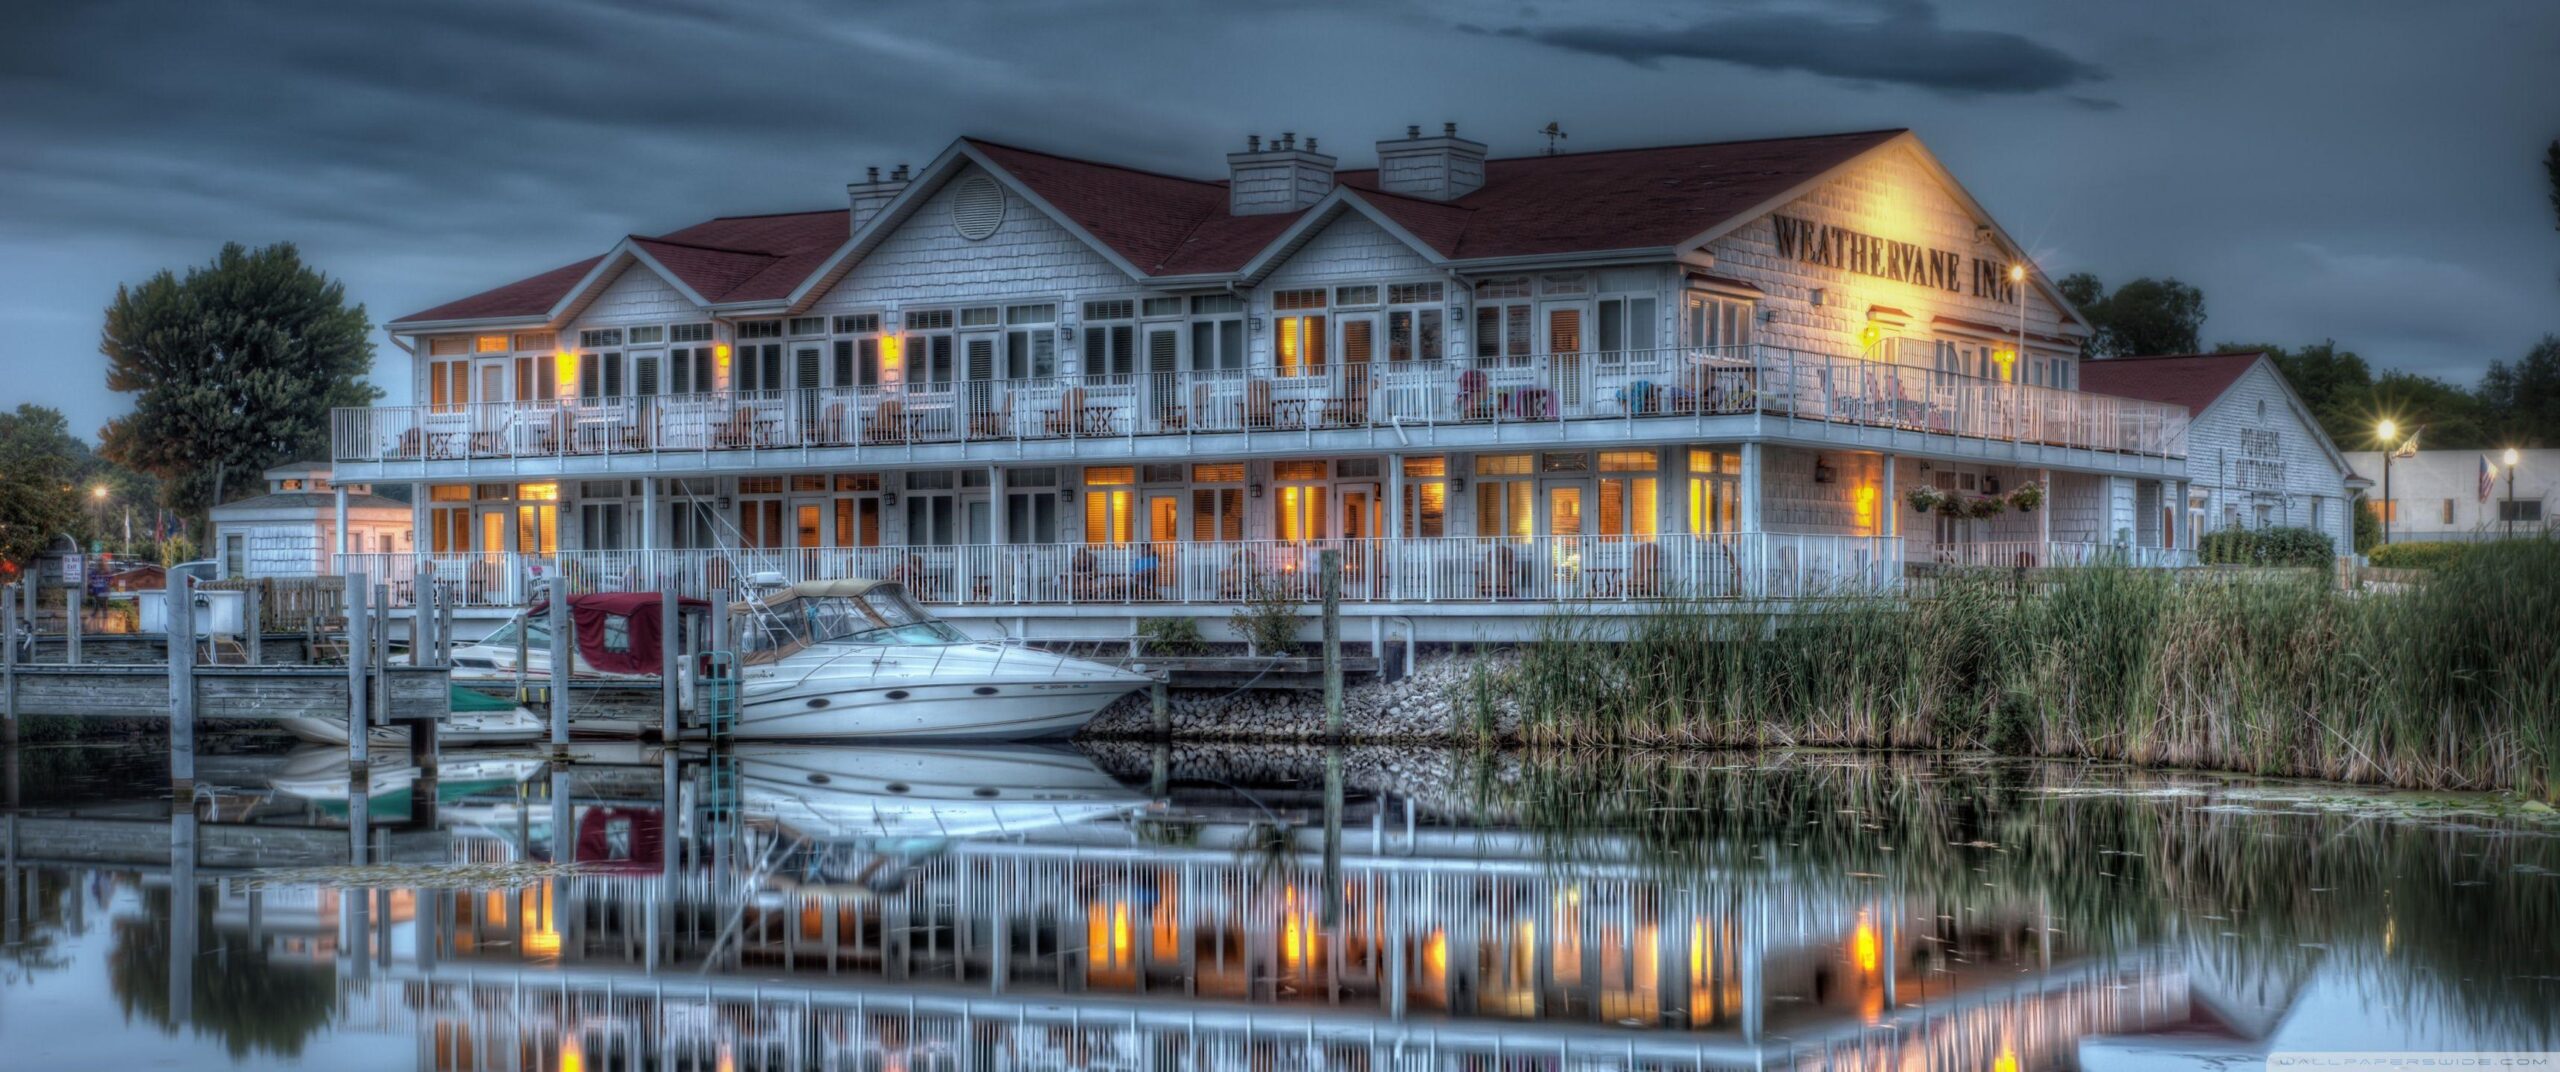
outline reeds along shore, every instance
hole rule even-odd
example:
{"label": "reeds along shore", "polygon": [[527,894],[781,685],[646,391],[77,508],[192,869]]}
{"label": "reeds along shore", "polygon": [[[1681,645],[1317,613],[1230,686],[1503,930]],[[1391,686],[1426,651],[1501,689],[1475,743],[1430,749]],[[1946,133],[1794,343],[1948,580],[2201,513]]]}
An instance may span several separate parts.
{"label": "reeds along shore", "polygon": [[1792,610],[1675,604],[1630,626],[1622,642],[1605,636],[1620,625],[1592,616],[1557,615],[1495,686],[1519,698],[1525,740],[1546,744],[1795,745],[1960,749],[2093,758],[2437,789],[2509,789],[2548,801],[2560,792],[2560,541],[2536,540],[2482,546],[2411,592],[2386,594],[2343,592],[2315,571],[2215,575],[2109,568],[2061,571],[2023,588],[2007,575],[1942,579],[1917,598],[1851,597]]}

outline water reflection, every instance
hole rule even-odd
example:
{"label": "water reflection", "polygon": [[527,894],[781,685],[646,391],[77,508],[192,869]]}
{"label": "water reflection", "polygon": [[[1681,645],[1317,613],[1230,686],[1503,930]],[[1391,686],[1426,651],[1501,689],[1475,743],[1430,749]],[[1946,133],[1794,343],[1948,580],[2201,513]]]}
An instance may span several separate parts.
{"label": "water reflection", "polygon": [[81,1065],[163,1059],[344,1068],[494,1069],[2116,1067],[2240,1059],[2275,1048],[2553,1049],[2560,856],[2547,824],[2475,814],[2378,815],[2293,789],[2066,765],[1824,755],[1536,757],[1397,751],[753,747],[690,755],[620,741],[558,766],[525,752],[453,753],[425,771],[380,757],[357,779],[338,750],[203,756],[195,801],[124,799],[125,755],[55,748],[8,757],[20,795],[6,815],[0,1051]]}

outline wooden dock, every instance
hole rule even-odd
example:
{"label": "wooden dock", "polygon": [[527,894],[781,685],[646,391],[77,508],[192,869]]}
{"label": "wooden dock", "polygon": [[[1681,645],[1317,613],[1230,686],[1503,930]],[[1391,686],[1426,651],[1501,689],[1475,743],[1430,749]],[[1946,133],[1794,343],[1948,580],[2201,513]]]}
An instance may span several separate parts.
{"label": "wooden dock", "polygon": [[[172,710],[169,672],[161,665],[19,665],[12,668],[9,708],[20,716],[168,718]],[[350,706],[350,671],[341,667],[261,665],[257,666],[196,666],[191,675],[198,718],[263,720],[292,717],[346,717]],[[385,676],[390,700],[380,719],[394,723],[441,719],[450,714],[449,673],[443,666],[394,666],[374,671]]]}

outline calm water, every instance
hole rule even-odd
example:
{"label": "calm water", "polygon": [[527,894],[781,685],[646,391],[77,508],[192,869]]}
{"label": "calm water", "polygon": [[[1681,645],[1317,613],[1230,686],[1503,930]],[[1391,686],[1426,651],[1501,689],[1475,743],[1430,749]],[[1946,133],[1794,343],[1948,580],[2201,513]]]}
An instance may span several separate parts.
{"label": "calm water", "polygon": [[777,748],[677,755],[635,745],[598,747],[564,770],[507,750],[449,755],[432,782],[391,761],[352,802],[342,752],[246,741],[204,756],[198,800],[173,810],[160,757],[137,749],[33,748],[7,759],[5,946],[0,946],[0,1067],[23,1068],[619,1069],[987,1069],[2250,1068],[2285,1050],[2560,1050],[2560,828],[2540,817],[2376,801],[2322,788],[2067,765],[1806,754],[1531,759],[1411,750],[879,749]]}

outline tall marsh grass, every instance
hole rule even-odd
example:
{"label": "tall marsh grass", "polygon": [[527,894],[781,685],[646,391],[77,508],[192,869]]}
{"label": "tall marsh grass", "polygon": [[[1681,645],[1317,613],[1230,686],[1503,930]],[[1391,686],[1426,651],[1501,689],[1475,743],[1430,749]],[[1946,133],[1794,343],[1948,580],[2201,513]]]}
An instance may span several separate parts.
{"label": "tall marsh grass", "polygon": [[2513,789],[2548,799],[2560,792],[2560,541],[2525,541],[2480,546],[2407,594],[2343,593],[2316,571],[2215,575],[2105,568],[2065,571],[2029,592],[2001,576],[1939,580],[1925,598],[1849,597],[1790,607],[1676,603],[1634,621],[1591,615],[1554,615],[1498,684],[1520,702],[1522,738],[1544,744],[1799,745],[1979,749],[2434,788]]}

